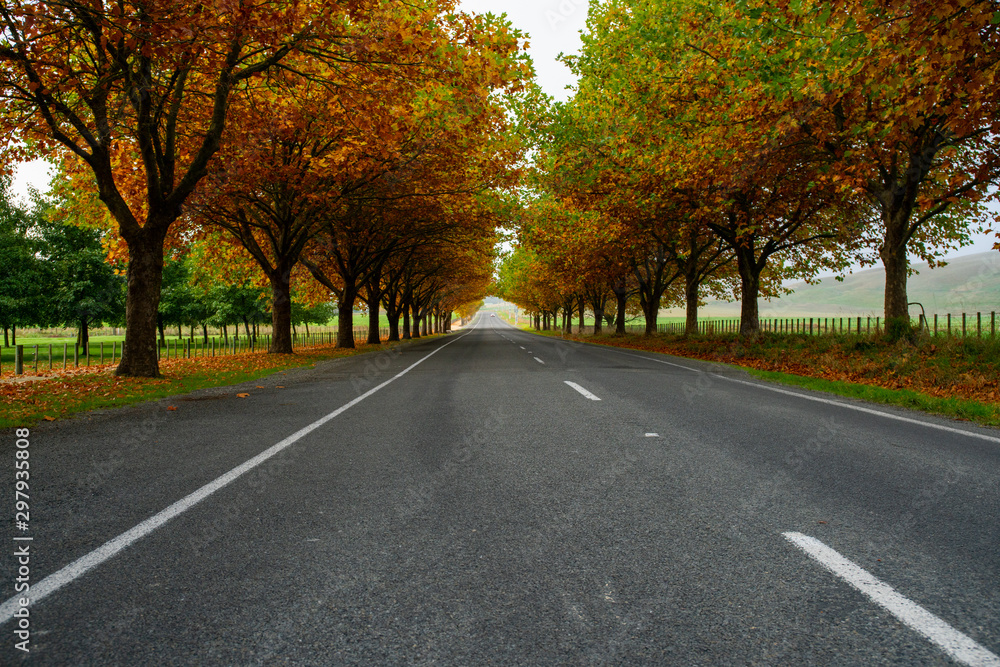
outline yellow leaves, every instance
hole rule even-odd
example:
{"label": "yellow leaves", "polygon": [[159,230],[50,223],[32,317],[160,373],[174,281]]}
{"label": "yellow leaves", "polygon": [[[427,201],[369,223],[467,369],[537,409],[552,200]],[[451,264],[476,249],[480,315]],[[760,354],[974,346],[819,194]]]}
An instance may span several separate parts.
{"label": "yellow leaves", "polygon": [[237,397],[240,398],[247,398],[251,395],[248,393],[237,393]]}

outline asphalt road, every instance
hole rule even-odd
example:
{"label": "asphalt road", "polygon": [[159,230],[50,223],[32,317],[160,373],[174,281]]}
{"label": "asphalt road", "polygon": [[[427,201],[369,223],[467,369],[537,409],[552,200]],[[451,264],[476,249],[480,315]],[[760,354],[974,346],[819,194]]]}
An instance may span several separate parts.
{"label": "asphalt road", "polygon": [[[19,532],[12,519],[3,523],[1,664],[69,665],[439,664],[443,665],[800,664],[1000,665],[1000,431],[758,382],[733,369],[683,359],[573,343],[523,332],[482,315],[472,327],[448,336],[254,382],[38,426],[30,433],[30,529]],[[0,442],[0,485],[13,520],[17,438],[8,430]],[[30,604],[22,608],[14,588],[26,544]],[[18,650],[16,630],[27,623],[29,652]]]}

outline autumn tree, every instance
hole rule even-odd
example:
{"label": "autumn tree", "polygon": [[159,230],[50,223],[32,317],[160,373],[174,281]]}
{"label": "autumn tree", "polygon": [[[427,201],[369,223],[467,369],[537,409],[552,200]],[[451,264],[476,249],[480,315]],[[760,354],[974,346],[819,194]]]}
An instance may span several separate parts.
{"label": "autumn tree", "polygon": [[[458,14],[437,18],[435,33],[424,24],[412,32],[437,44],[390,96],[375,94],[367,122],[372,123],[373,136],[367,138],[362,157],[346,174],[337,191],[341,194],[337,202],[324,208],[319,232],[304,251],[302,260],[315,278],[337,296],[338,305],[338,346],[353,347],[353,311],[357,297],[366,296],[370,313],[375,318],[384,285],[383,271],[391,257],[418,247],[465,235],[491,238],[497,221],[483,211],[481,196],[492,189],[512,186],[517,176],[516,166],[524,150],[512,129],[508,98],[524,88],[531,71],[518,33],[497,17]],[[403,298],[418,321],[425,315],[423,308],[413,309],[430,288],[425,279],[418,289],[410,279],[410,294]]]}
{"label": "autumn tree", "polygon": [[758,39],[780,44],[769,64],[784,71],[786,76],[761,90],[770,104],[783,106],[788,123],[797,125],[830,160],[830,171],[846,190],[856,194],[875,210],[868,262],[880,261],[885,269],[885,316],[890,335],[899,335],[909,329],[907,298],[908,255],[916,255],[932,264],[946,251],[968,242],[970,222],[986,218],[985,200],[1000,177],[1000,48],[1000,24],[995,3],[906,1],[886,3],[857,0],[811,1],[799,3],[753,3],[746,16]]}
{"label": "autumn tree", "polygon": [[9,176],[0,175],[0,325],[4,330],[4,347],[12,345],[10,334],[13,329],[15,345],[17,327],[34,324],[48,324],[43,319],[46,309],[45,286],[49,283],[50,271],[38,254],[41,246],[39,239],[31,237],[29,233],[43,218],[37,210],[33,211],[15,201],[10,188],[11,180]]}
{"label": "autumn tree", "polygon": [[[354,40],[364,40],[369,55],[366,62],[328,62],[305,56],[291,56],[257,86],[234,96],[235,118],[222,146],[227,159],[215,161],[194,205],[199,221],[225,229],[251,255],[269,280],[272,293],[272,353],[292,352],[290,298],[292,272],[307,244],[322,230],[321,217],[329,221],[342,206],[342,199],[365,188],[400,165],[400,151],[406,151],[405,141],[422,140],[405,133],[413,119],[400,119],[400,113],[440,80],[447,67],[436,52],[448,39],[441,30],[428,29],[452,3],[430,2],[409,5],[385,4],[372,12],[365,24],[355,26]],[[357,288],[379,300],[377,275]],[[339,298],[352,309],[356,289],[348,285]],[[357,216],[367,216],[370,209],[348,207]],[[372,326],[373,342],[378,342],[378,326]],[[435,95],[446,89],[433,89]]]}
{"label": "autumn tree", "polygon": [[[632,224],[628,237],[639,250],[632,260],[649,329],[658,306],[658,293],[685,271],[708,276],[721,248],[703,233],[709,229],[736,258],[743,306],[741,334],[753,335],[758,331],[757,301],[765,271],[770,267],[775,280],[795,276],[809,278],[822,268],[842,266],[857,232],[858,215],[844,205],[847,199],[823,170],[824,161],[802,136],[802,129],[786,122],[781,110],[762,103],[756,91],[783,73],[768,72],[761,62],[779,46],[746,40],[739,8],[722,2],[683,2],[664,7],[661,3],[620,1],[593,7],[582,54],[568,61],[582,77],[570,118],[575,129],[561,151],[576,176],[578,191],[600,196],[600,206]],[[684,245],[693,242],[703,249],[704,269],[688,264]],[[750,54],[739,60],[732,53]]]}
{"label": "autumn tree", "polygon": [[18,158],[63,151],[71,154],[92,173],[97,190],[128,247],[128,291],[126,309],[126,339],[118,375],[158,376],[155,334],[165,239],[219,149],[233,93],[293,53],[314,46],[317,54],[345,59],[362,58],[363,44],[340,50],[341,39],[361,17],[361,0],[302,4],[279,1],[262,3],[235,2],[225,10],[182,0],[156,5],[126,2],[107,6],[70,0],[56,4],[15,1],[4,4],[0,42],[0,122],[4,128],[5,156]]}

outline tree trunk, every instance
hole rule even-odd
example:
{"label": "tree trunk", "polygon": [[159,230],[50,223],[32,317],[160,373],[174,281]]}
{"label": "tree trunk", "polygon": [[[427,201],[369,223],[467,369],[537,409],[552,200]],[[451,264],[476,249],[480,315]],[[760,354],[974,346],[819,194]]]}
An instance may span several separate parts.
{"label": "tree trunk", "polygon": [[178,333],[177,337],[179,340],[183,338],[182,324],[178,322],[177,327],[178,325]]}
{"label": "tree trunk", "polygon": [[[906,224],[901,225],[886,222],[884,241],[879,253],[885,270],[884,312],[887,337],[896,340],[908,334],[911,327],[909,317],[907,287],[908,260],[906,253],[906,242],[902,238],[902,232]],[[895,212],[895,216],[901,216],[902,212]]]}
{"label": "tree trunk", "polygon": [[89,351],[89,338],[88,319],[84,316],[80,321],[80,335],[79,335],[81,347],[83,354],[87,354]]}
{"label": "tree trunk", "polygon": [[162,284],[163,252],[166,224],[159,233],[153,233],[154,221],[149,219],[143,233],[128,240],[128,252],[125,338],[120,362],[115,371],[116,376],[143,377],[159,377],[156,324]]}
{"label": "tree trunk", "polygon": [[11,344],[14,346],[18,345],[17,344],[17,325],[12,325],[11,328],[12,335]]}
{"label": "tree trunk", "polygon": [[368,306],[369,313],[368,322],[368,333],[366,343],[370,345],[381,345],[380,330],[380,305],[382,294],[380,278],[374,278],[366,283],[366,302]]}
{"label": "tree trunk", "polygon": [[389,324],[388,342],[398,342],[400,339],[399,323],[400,317],[400,313],[397,309],[387,310],[387,316]]}
{"label": "tree trunk", "polygon": [[421,337],[420,328],[420,321],[421,319],[419,306],[415,304],[411,304],[412,317],[411,320],[411,339],[417,339]]}
{"label": "tree trunk", "polygon": [[272,354],[293,354],[290,288],[290,270],[279,269],[269,275],[272,292],[272,336],[268,352]]}
{"label": "tree trunk", "polygon": [[533,322],[535,330],[537,331],[541,329],[541,316],[538,312],[533,317]]}
{"label": "tree trunk", "polygon": [[337,348],[348,348],[352,349],[356,347],[354,338],[353,325],[353,313],[357,290],[352,286],[346,284],[341,293],[341,297],[338,304],[338,327]]}
{"label": "tree trunk", "polygon": [[248,340],[252,340],[252,335],[250,329],[249,319],[245,315],[242,319],[244,324],[246,336]]}
{"label": "tree trunk", "polygon": [[375,300],[375,306],[369,305],[369,324],[367,340],[367,344],[374,345],[381,345],[380,332],[380,315],[379,300]]}
{"label": "tree trunk", "polygon": [[584,330],[585,322],[585,302],[583,297],[579,297],[578,301],[579,315],[579,332],[582,336]]}
{"label": "tree trunk", "polygon": [[403,326],[402,339],[407,340],[411,339],[411,329],[410,308],[408,303],[404,302],[402,305]]}
{"label": "tree trunk", "polygon": [[8,326],[4,326],[4,346],[6,347],[10,347],[9,332],[9,328]]}
{"label": "tree trunk", "polygon": [[743,338],[756,337],[759,333],[759,322],[758,299],[760,282],[759,278],[762,268],[755,259],[752,247],[748,248],[739,247],[737,251],[737,266],[741,281],[741,318],[739,335]]}
{"label": "tree trunk", "polygon": [[208,345],[208,334],[207,323],[203,322],[201,326],[202,326],[203,334],[203,345]]}
{"label": "tree trunk", "polygon": [[698,315],[699,283],[697,275],[697,267],[694,261],[690,261],[685,272],[685,289],[686,311],[685,336],[698,333]]}
{"label": "tree trunk", "polygon": [[641,305],[644,313],[645,327],[644,336],[650,336],[657,332],[657,325],[660,297],[647,294],[641,300]]}
{"label": "tree trunk", "polygon": [[628,298],[628,289],[624,280],[612,284],[610,286],[616,300],[615,331],[615,335],[625,335],[625,329],[626,306]]}
{"label": "tree trunk", "polygon": [[616,320],[615,324],[616,330],[616,335],[624,335],[626,323],[626,308],[628,296],[627,290],[623,289],[614,289],[615,293],[617,305]]}
{"label": "tree trunk", "polygon": [[189,324],[189,341],[193,341],[194,339],[195,325],[196,324],[193,323]]}
{"label": "tree trunk", "polygon": [[224,323],[222,326],[222,331],[224,340],[227,345],[228,345],[229,341],[228,336],[228,325]]}

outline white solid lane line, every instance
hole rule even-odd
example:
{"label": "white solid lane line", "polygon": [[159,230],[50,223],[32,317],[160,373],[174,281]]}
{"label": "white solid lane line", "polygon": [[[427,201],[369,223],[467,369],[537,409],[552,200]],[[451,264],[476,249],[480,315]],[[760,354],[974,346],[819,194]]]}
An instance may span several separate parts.
{"label": "white solid lane line", "polygon": [[[169,506],[132,528],[31,586],[30,597],[33,604],[78,578],[90,570],[105,562],[130,545],[148,535],[166,523],[249,471],[257,467],[310,433],[406,374],[444,348],[468,334],[464,334],[445,343],[389,379],[293,434]],[[9,621],[20,607],[19,599],[23,594],[14,596],[0,605],[0,625]]]}
{"label": "white solid lane line", "polygon": [[708,373],[699,369],[658,359],[611,349],[613,352],[686,370],[696,373],[701,373],[722,380],[812,401],[874,415],[894,420],[979,439],[1000,444],[1000,437],[992,436],[893,414],[861,406],[802,393],[760,383],[741,380],[714,373]]}
{"label": "white solid lane line", "polygon": [[848,404],[842,402],[804,394],[762,384],[735,379],[715,374],[711,376],[727,381],[813,401],[853,410],[912,424],[929,427],[935,429],[997,443],[1000,443],[1000,438],[990,436],[960,429],[884,412],[860,406]]}
{"label": "white solid lane line", "polygon": [[537,357],[534,357],[535,360],[541,364],[543,364],[544,366],[545,362],[544,361]]}
{"label": "white solid lane line", "polygon": [[1000,657],[925,609],[896,592],[893,588],[815,538],[796,532],[784,532],[784,537],[826,568],[849,583],[853,587],[898,618],[903,623],[920,633],[958,662],[974,667],[1000,667]]}
{"label": "white solid lane line", "polygon": [[601,399],[581,386],[573,382],[569,381],[564,381],[567,385],[571,387],[587,398],[594,401],[600,401]]}

